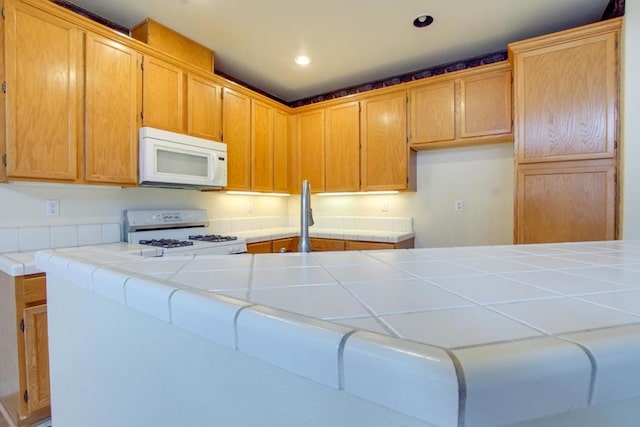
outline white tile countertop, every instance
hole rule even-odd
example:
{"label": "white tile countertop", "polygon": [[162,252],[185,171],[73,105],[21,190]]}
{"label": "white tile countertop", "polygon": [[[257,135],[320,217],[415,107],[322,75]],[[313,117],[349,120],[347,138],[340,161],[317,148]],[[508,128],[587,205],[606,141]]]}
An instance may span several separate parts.
{"label": "white tile countertop", "polygon": [[311,380],[438,426],[492,426],[519,422],[640,395],[640,241],[609,241],[602,242],[375,251],[149,258],[96,250],[41,251],[36,254],[36,267],[79,287],[202,337]]}

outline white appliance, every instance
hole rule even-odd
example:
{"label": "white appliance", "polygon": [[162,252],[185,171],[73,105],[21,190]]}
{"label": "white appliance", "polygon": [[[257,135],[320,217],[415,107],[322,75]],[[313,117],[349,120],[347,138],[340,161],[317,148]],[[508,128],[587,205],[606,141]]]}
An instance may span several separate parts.
{"label": "white appliance", "polygon": [[124,212],[124,234],[126,242],[152,246],[158,248],[160,256],[185,255],[221,255],[247,253],[246,240],[237,237],[212,234],[207,234],[209,224],[206,210],[198,209],[166,209],[164,210],[128,210]]}
{"label": "white appliance", "polygon": [[219,189],[227,185],[227,146],[223,143],[149,127],[141,127],[139,131],[139,184],[143,186],[150,186],[174,188],[213,189]]}

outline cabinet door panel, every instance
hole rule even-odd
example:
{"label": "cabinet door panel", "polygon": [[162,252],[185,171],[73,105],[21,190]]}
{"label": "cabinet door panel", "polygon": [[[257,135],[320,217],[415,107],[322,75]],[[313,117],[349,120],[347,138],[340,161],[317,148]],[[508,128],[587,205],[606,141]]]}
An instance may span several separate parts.
{"label": "cabinet door panel", "polygon": [[360,187],[360,106],[359,102],[350,102],[326,109],[326,122],[325,169],[326,173],[325,184],[325,190],[330,192],[347,191],[358,191]]}
{"label": "cabinet door panel", "polygon": [[202,77],[196,75],[188,74],[187,81],[188,113],[188,123],[187,134],[194,136],[219,141],[221,140],[221,102],[222,88],[218,85]]}
{"label": "cabinet door panel", "polygon": [[144,59],[143,88],[143,111],[144,115],[143,122],[144,126],[154,127],[180,133],[185,133],[185,74],[183,70],[173,65],[148,55]]}
{"label": "cabinet door panel", "polygon": [[519,162],[556,161],[589,158],[613,158],[616,134],[615,121],[617,70],[616,33],[608,33],[517,54],[515,62],[514,79],[517,101],[516,105],[517,145],[517,157]]}
{"label": "cabinet door panel", "polygon": [[309,112],[298,115],[298,138],[297,136],[298,147],[299,181],[301,182],[307,178],[310,183],[312,192],[322,192],[325,188],[325,164],[324,160],[325,150],[325,114],[324,110]]}
{"label": "cabinet door panel", "polygon": [[460,80],[461,115],[460,138],[466,138],[490,135],[511,133],[511,74],[509,70],[466,78]]}
{"label": "cabinet door panel", "polygon": [[274,113],[274,191],[286,193],[290,191],[289,184],[289,154],[290,150],[289,125],[289,119],[288,114],[276,109]]}
{"label": "cabinet door panel", "polygon": [[140,124],[142,71],[140,67],[141,55],[128,47],[99,36],[88,33],[86,41],[86,84],[85,107],[86,114],[85,153],[85,180],[91,182],[100,182],[130,184],[137,184],[138,130]]}
{"label": "cabinet door panel", "polygon": [[251,176],[252,186],[252,190],[268,192],[273,191],[273,179],[274,151],[273,128],[273,108],[266,104],[252,99],[252,111],[251,118],[252,122],[251,143],[251,160],[252,171]]}
{"label": "cabinet door panel", "polygon": [[263,242],[259,242],[247,244],[247,253],[252,254],[267,253],[271,253],[272,251],[272,242],[270,241],[267,241]]}
{"label": "cabinet door panel", "polygon": [[250,190],[251,183],[251,100],[247,96],[224,87],[223,94],[223,140],[227,144],[228,160],[228,184],[226,188],[232,190]]}
{"label": "cabinet door panel", "polygon": [[345,240],[339,240],[320,238],[310,238],[310,242],[312,247],[312,250],[316,252],[323,251],[345,251]]}
{"label": "cabinet door panel", "polygon": [[533,243],[579,241],[609,240],[615,238],[615,165],[613,161],[605,160],[562,162],[520,165],[517,174],[516,227],[516,243]]}
{"label": "cabinet door panel", "polygon": [[408,151],[406,131],[406,94],[404,93],[385,95],[368,99],[362,102],[361,123],[362,146],[361,155],[362,166],[361,189],[366,191],[373,190],[395,190],[406,189],[408,185]]}
{"label": "cabinet door panel", "polygon": [[450,81],[438,84],[428,85],[410,92],[411,138],[411,144],[450,141],[455,139],[455,85],[454,81]]}
{"label": "cabinet door panel", "polygon": [[23,3],[7,3],[6,14],[6,50],[5,54],[7,89],[7,176],[12,177],[22,177],[72,181],[78,177],[78,146],[81,139],[82,109],[82,33],[70,24]]}
{"label": "cabinet door panel", "polygon": [[24,330],[26,365],[26,373],[28,396],[27,408],[29,413],[50,405],[49,362],[48,342],[47,319],[47,306],[46,304],[38,306],[24,309]]}

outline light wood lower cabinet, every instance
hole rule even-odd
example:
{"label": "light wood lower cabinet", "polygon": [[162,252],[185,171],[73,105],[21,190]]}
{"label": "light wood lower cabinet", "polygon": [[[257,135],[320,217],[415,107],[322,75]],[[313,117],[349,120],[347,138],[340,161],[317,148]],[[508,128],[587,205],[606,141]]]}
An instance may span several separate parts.
{"label": "light wood lower cabinet", "polygon": [[[0,400],[13,422],[19,425],[30,425],[37,421],[50,415],[49,357],[46,294],[46,279],[44,274],[13,277],[0,272],[0,335],[9,339],[1,345],[3,352],[0,362],[0,379],[3,386],[0,390]],[[6,384],[17,384],[17,388],[5,388]]]}
{"label": "light wood lower cabinet", "polygon": [[531,243],[610,240],[616,237],[616,184],[615,179],[616,169],[614,160],[592,160],[588,161],[554,162],[518,165],[517,172],[515,243]]}
{"label": "light wood lower cabinet", "polygon": [[[313,252],[333,251],[390,249],[406,249],[414,247],[414,238],[409,239],[396,243],[374,242],[335,239],[319,238],[310,238],[311,247]],[[299,238],[295,237],[291,238],[253,243],[247,244],[247,252],[252,254],[265,253],[292,252],[296,252]]]}

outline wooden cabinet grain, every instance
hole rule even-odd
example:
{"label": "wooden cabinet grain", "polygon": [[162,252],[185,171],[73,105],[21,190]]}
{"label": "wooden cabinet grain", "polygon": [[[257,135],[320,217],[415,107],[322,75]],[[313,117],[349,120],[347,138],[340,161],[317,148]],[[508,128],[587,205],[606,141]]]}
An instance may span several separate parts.
{"label": "wooden cabinet grain", "polygon": [[86,36],[85,61],[85,178],[86,182],[126,184],[133,185],[137,183],[138,158],[138,133],[142,96],[142,72],[140,65],[142,58],[138,52],[122,44],[88,32]]}
{"label": "wooden cabinet grain", "polygon": [[622,19],[614,19],[508,45],[514,68],[514,83],[516,170],[516,203],[513,240],[517,243],[574,241],[615,239],[617,235],[617,179],[618,169],[616,149],[617,129],[616,115],[617,107],[618,56],[617,43]]}
{"label": "wooden cabinet grain", "polygon": [[25,3],[13,0],[6,0],[5,5],[5,36],[6,119],[6,137],[7,173],[8,178],[65,181],[76,181],[79,174],[80,143],[82,139],[82,89],[83,85],[82,52],[82,32],[72,24]]}
{"label": "wooden cabinet grain", "polygon": [[299,182],[301,182],[306,179],[310,182],[312,192],[325,192],[325,109],[321,109],[299,114],[297,118],[297,137]]}
{"label": "wooden cabinet grain", "polygon": [[578,241],[610,240],[615,238],[615,202],[616,194],[615,173],[616,169],[614,160],[588,160],[569,162],[546,162],[521,165],[517,170],[516,208],[516,243],[536,243]]}
{"label": "wooden cabinet grain", "polygon": [[186,133],[193,136],[204,138],[216,141],[221,141],[222,123],[222,86],[207,78],[191,73],[187,73],[187,126]]}
{"label": "wooden cabinet grain", "polygon": [[263,241],[265,242],[260,242],[248,243],[247,246],[247,253],[252,254],[268,253],[272,253],[272,242],[270,241]]}
{"label": "wooden cabinet grain", "polygon": [[226,188],[230,190],[251,190],[251,98],[248,96],[228,88],[224,88],[223,93],[223,113],[222,117],[223,137],[223,142],[227,143],[228,163],[228,183]]}
{"label": "wooden cabinet grain", "polygon": [[273,189],[275,192],[288,193],[290,190],[290,178],[289,180],[290,169],[289,165],[290,161],[290,139],[289,114],[279,109],[274,109],[274,162],[273,166],[274,170],[274,182]]}
{"label": "wooden cabinet grain", "polygon": [[330,192],[356,191],[360,190],[360,102],[349,102],[326,108],[326,118],[325,171],[325,191]]}
{"label": "wooden cabinet grain", "polygon": [[404,190],[411,187],[409,172],[409,165],[415,155],[408,146],[406,125],[407,121],[406,108],[407,100],[405,91],[367,98],[362,101],[361,124],[361,139],[362,143],[361,156],[361,190],[366,191],[391,190]]}
{"label": "wooden cabinet grain", "polygon": [[434,81],[426,80],[425,84],[409,91],[409,119],[411,147],[416,150],[485,143],[505,142],[512,140],[511,87],[511,71],[508,63],[501,63],[453,73],[449,76],[436,77]]}
{"label": "wooden cabinet grain", "polygon": [[[16,424],[21,425],[30,425],[50,414],[50,399],[47,322],[46,289],[46,279],[44,274],[38,274],[13,277],[0,272],[0,309],[3,313],[0,331],[2,337],[13,342],[3,342],[3,348],[13,354],[3,354],[2,369],[3,392],[0,396],[3,405]],[[7,387],[11,384],[16,384],[12,387]]]}
{"label": "wooden cabinet grain", "polygon": [[273,191],[274,185],[274,114],[273,109],[270,105],[253,99],[251,102],[251,189],[255,191],[269,192]]}
{"label": "wooden cabinet grain", "polygon": [[529,163],[614,157],[617,132],[616,114],[618,95],[618,58],[617,43],[620,20],[611,20],[509,45],[514,71],[516,154],[518,163]]}
{"label": "wooden cabinet grain", "polygon": [[149,55],[145,55],[143,62],[143,125],[180,133],[184,133],[186,112],[185,103],[186,98],[185,93],[185,71],[180,67]]}
{"label": "wooden cabinet grain", "polygon": [[313,252],[330,251],[341,251],[345,250],[345,241],[336,239],[316,238],[310,238],[311,247]]}

